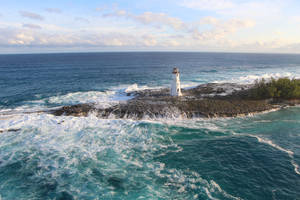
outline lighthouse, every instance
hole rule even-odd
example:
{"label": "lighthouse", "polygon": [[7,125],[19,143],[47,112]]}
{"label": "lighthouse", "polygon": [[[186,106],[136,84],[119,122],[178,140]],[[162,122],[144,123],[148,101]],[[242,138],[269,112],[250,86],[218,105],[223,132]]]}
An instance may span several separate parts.
{"label": "lighthouse", "polygon": [[173,78],[171,88],[171,96],[182,96],[180,82],[180,74],[178,68],[174,68],[172,74]]}

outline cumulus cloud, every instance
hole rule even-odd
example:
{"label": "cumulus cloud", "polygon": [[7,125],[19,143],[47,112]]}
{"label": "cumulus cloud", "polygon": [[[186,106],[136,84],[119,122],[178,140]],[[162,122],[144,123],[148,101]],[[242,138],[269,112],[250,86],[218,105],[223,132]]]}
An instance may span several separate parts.
{"label": "cumulus cloud", "polygon": [[[0,47],[14,47],[17,49],[23,49],[19,47],[50,48],[86,48],[115,47],[127,49],[165,49],[200,50],[243,50],[262,49],[269,51],[283,47],[288,44],[273,40],[276,37],[270,38],[266,41],[261,41],[249,42],[247,38],[238,38],[241,40],[230,40],[233,34],[240,30],[250,28],[256,25],[254,21],[249,18],[228,17],[224,18],[207,16],[194,21],[185,21],[179,18],[164,13],[144,12],[140,14],[136,14],[123,10],[112,8],[109,13],[106,8],[106,12],[101,12],[103,17],[97,21],[95,18],[75,17],[69,19],[76,26],[61,26],[39,22],[40,25],[25,23],[20,28],[20,23],[11,24],[7,23],[0,24]],[[38,14],[25,12],[22,16],[32,19],[42,20],[44,18]],[[285,46],[286,49],[297,49],[299,44]],[[89,28],[85,29],[84,23],[90,23]],[[74,23],[74,19],[76,21],[81,23]],[[124,20],[115,20],[119,18]],[[128,24],[126,20],[130,20]],[[36,17],[37,15],[43,18]]]}
{"label": "cumulus cloud", "polygon": [[106,8],[107,10],[107,6],[100,6],[102,7],[97,7],[96,10],[97,11],[101,12],[105,10]]}
{"label": "cumulus cloud", "polygon": [[158,13],[146,12],[142,14],[135,16],[134,17],[135,20],[140,22],[144,24],[164,25],[167,25],[175,29],[180,29],[185,28],[185,23],[181,20],[179,18],[171,17],[164,13]]}
{"label": "cumulus cloud", "polygon": [[158,43],[157,39],[152,35],[145,35],[142,37],[143,41],[143,45],[146,46],[156,46]]}
{"label": "cumulus cloud", "polygon": [[246,50],[250,52],[296,52],[300,52],[300,46],[294,43],[291,43],[283,39],[277,38],[279,39],[259,40],[248,42],[243,42],[235,43],[232,47],[232,49],[234,49],[237,51],[244,51]]}
{"label": "cumulus cloud", "polygon": [[299,43],[295,43],[283,46],[282,49],[284,49],[289,52],[295,52],[300,53],[300,41]]}
{"label": "cumulus cloud", "polygon": [[77,17],[73,20],[83,23],[89,23],[91,22],[87,19],[82,17]]}
{"label": "cumulus cloud", "polygon": [[[197,40],[218,40],[222,39],[228,35],[228,34],[233,33],[240,29],[253,27],[255,24],[255,22],[251,20],[247,20],[237,19],[234,18],[226,21],[217,19],[218,18],[208,16],[201,19],[197,22],[187,23],[178,18],[169,16],[165,13],[161,13],[145,12],[139,15],[135,15],[124,10],[114,10],[114,12],[104,14],[103,17],[119,17],[132,20],[141,24],[154,26],[155,27],[161,27],[166,26],[170,27],[176,31],[184,32],[191,35],[192,39]],[[210,25],[210,29],[200,31],[203,25]]]}
{"label": "cumulus cloud", "polygon": [[[75,17],[71,19],[81,23],[75,23],[75,27],[67,27],[57,26],[53,24],[42,24],[38,25],[29,23],[24,23],[21,29],[19,24],[5,24],[6,28],[0,28],[0,47],[13,47],[56,48],[66,48],[77,47],[96,48],[100,47],[137,48],[147,49],[156,48],[169,49],[174,48],[178,49],[187,48],[198,48],[206,45],[209,48],[229,45],[227,36],[243,28],[248,28],[255,25],[253,21],[234,18],[227,20],[207,16],[197,21],[184,21],[181,19],[164,13],[144,12],[140,14],[136,14],[123,10],[113,8],[109,11],[102,13],[101,21],[105,26],[98,25],[97,20],[89,20],[92,18]],[[32,19],[42,20],[44,18],[38,14],[22,11],[22,16]],[[122,26],[125,21],[115,20],[115,18],[121,18],[129,21],[130,26]],[[89,29],[85,30],[85,26],[81,27],[84,23],[90,23]],[[111,18],[114,19],[111,25]],[[116,25],[120,21],[120,26]]]}
{"label": "cumulus cloud", "polygon": [[265,52],[300,52],[300,43],[292,43],[284,40],[274,39],[250,42],[233,40],[233,42],[225,37],[226,35],[243,27],[251,26],[251,22],[243,22],[235,20],[224,21],[218,20],[218,23],[227,28],[225,29],[199,32],[194,33],[190,36],[186,34],[175,35],[171,34],[156,34],[136,32],[137,33],[123,33],[115,31],[101,32],[94,32],[68,31],[40,31],[34,28],[15,28],[11,27],[4,28],[0,28],[0,47],[14,47],[20,49],[23,47],[38,48],[97,48],[118,47],[119,49],[126,48],[140,48],[149,49],[154,48],[169,49],[174,48],[178,49],[211,50],[244,51]]}
{"label": "cumulus cloud", "polygon": [[33,24],[23,24],[24,29],[25,28],[36,29],[41,29],[41,26]]}
{"label": "cumulus cloud", "polygon": [[33,37],[31,35],[27,35],[26,32],[29,32],[25,30],[23,31],[13,28],[0,28],[0,45],[3,46],[4,46],[23,45],[27,43],[27,44],[33,41]]}
{"label": "cumulus cloud", "polygon": [[203,20],[200,20],[200,24],[209,24],[214,26],[211,30],[205,31],[200,32],[198,28],[194,29],[193,32],[193,38],[199,40],[218,40],[224,38],[229,34],[234,33],[240,29],[245,28],[249,28],[255,26],[255,22],[251,20],[247,20],[233,19],[225,21],[223,20],[219,20],[215,18],[211,17],[207,18],[203,18]]}
{"label": "cumulus cloud", "polygon": [[46,8],[45,10],[50,13],[59,13],[57,14],[62,13],[61,9],[55,8],[54,8]]}
{"label": "cumulus cloud", "polygon": [[135,15],[124,10],[116,10],[113,12],[104,14],[103,17],[123,17],[140,23],[146,25],[152,25],[156,27],[167,26],[177,30],[185,28],[185,24],[181,19],[169,16],[165,13],[161,13],[145,12],[139,15]]}
{"label": "cumulus cloud", "polygon": [[154,35],[148,34],[128,34],[112,32],[104,33],[84,33],[76,32],[54,33],[40,32],[33,29],[4,28],[0,28],[0,46],[13,47],[20,47],[24,46],[29,47],[145,47],[154,46],[159,43]]}
{"label": "cumulus cloud", "polygon": [[214,25],[219,23],[219,20],[217,18],[209,16],[202,18],[199,22],[200,26],[202,24],[207,24]]}
{"label": "cumulus cloud", "polygon": [[23,17],[35,20],[44,20],[44,17],[38,14],[30,12],[24,11],[20,11],[20,15]]}

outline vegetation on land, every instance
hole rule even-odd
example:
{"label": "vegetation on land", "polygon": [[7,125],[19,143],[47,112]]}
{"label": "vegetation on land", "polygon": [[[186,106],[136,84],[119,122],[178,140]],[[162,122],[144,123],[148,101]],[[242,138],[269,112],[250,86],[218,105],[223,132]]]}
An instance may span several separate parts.
{"label": "vegetation on land", "polygon": [[264,79],[258,80],[256,81],[254,86],[251,91],[251,96],[255,99],[266,99],[270,98],[279,99],[296,99],[300,98],[300,80],[296,79],[282,78],[277,79],[273,78],[270,78],[272,79],[267,81]]}

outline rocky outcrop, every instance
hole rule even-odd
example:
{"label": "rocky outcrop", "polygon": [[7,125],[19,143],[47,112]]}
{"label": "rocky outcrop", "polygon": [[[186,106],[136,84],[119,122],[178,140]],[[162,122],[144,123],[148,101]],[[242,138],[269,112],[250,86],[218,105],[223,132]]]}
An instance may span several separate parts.
{"label": "rocky outcrop", "polygon": [[232,117],[261,112],[288,105],[290,101],[282,102],[275,102],[269,99],[263,100],[254,100],[249,97],[249,92],[252,85],[241,85],[229,83],[219,84],[204,84],[194,88],[182,90],[183,96],[181,97],[173,97],[169,95],[169,89],[150,90],[146,90],[128,93],[127,95],[134,96],[134,98],[124,103],[120,103],[116,105],[106,108],[98,108],[98,106],[94,104],[82,104],[66,106],[55,110],[49,111],[53,114],[58,116],[62,115],[81,116],[86,116],[93,111],[100,118],[120,118],[143,119],[143,118],[180,117],[190,118],[197,117],[203,117],[207,118],[214,117]]}
{"label": "rocky outcrop", "polygon": [[6,130],[0,130],[0,133],[9,132],[16,132],[22,130],[20,129],[8,129]]}

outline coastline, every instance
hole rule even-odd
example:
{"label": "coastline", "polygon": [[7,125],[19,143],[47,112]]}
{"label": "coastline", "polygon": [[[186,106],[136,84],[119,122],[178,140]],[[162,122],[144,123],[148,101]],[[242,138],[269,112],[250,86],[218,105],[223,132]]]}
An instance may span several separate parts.
{"label": "coastline", "polygon": [[128,96],[132,96],[133,98],[125,102],[106,108],[100,108],[95,104],[91,103],[66,106],[49,111],[52,114],[58,116],[64,115],[69,116],[87,116],[91,112],[95,113],[97,117],[106,119],[109,118],[125,118],[139,120],[146,118],[184,118],[188,119],[195,118],[239,117],[246,116],[277,110],[290,106],[300,104],[300,100],[295,99],[291,100],[282,100],[264,99],[258,100],[250,98],[249,95],[251,88],[253,88],[253,84],[217,83],[209,83],[182,90],[183,96],[179,97],[174,97],[169,95],[170,91],[168,88],[156,89],[149,89],[137,91],[131,91],[125,94]]}

